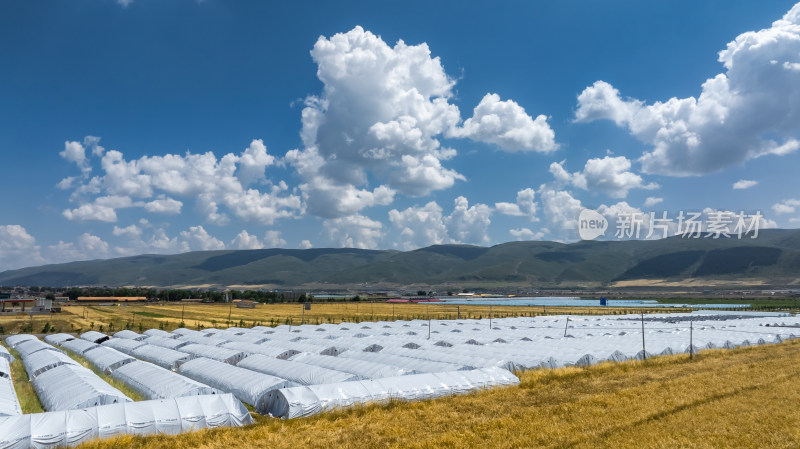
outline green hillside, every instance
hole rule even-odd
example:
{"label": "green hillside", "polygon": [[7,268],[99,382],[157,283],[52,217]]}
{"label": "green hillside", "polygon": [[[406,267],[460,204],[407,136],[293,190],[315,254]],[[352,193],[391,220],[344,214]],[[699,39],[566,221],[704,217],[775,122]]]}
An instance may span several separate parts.
{"label": "green hillside", "polygon": [[794,285],[800,283],[800,230],[765,230],[755,239],[683,239],[676,237],[652,241],[585,241],[568,244],[541,241],[513,242],[487,247],[464,245],[436,245],[411,251],[344,249],[277,249],[193,252],[174,255],[144,255],[131,257],[50,265],[0,272],[0,285],[83,286],[153,286],[157,287],[238,285],[271,288],[335,288],[368,285],[372,287],[393,287],[406,285],[461,286],[503,285],[552,287],[603,286],[618,282],[653,280],[676,282],[691,280],[735,283],[744,280],[753,284],[778,285]]}

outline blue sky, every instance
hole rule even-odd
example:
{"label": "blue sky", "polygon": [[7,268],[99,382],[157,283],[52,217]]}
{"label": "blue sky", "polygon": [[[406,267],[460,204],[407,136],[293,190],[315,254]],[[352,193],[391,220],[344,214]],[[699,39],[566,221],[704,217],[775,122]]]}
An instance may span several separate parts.
{"label": "blue sky", "polygon": [[64,261],[195,250],[273,247],[354,247],[408,249],[440,243],[496,244],[514,240],[577,240],[575,224],[581,208],[597,209],[615,225],[619,213],[699,211],[761,212],[764,227],[796,228],[800,222],[800,197],[796,173],[800,158],[800,7],[790,2],[673,1],[669,2],[311,2],[106,0],[54,1],[0,3],[0,161],[5,189],[0,201],[0,270]]}

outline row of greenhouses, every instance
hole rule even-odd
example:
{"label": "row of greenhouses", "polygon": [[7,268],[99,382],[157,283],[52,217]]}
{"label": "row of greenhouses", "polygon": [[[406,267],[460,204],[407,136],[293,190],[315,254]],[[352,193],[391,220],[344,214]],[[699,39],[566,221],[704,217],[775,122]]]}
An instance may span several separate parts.
{"label": "row of greenhouses", "polygon": [[[155,405],[184,398],[231,397],[236,404],[249,404],[256,412],[282,418],[297,418],[356,404],[394,399],[419,400],[518,383],[514,370],[590,365],[604,360],[619,361],[669,354],[779,342],[800,336],[800,319],[788,316],[763,316],[713,313],[600,316],[560,316],[507,318],[490,320],[412,320],[291,326],[164,331],[155,328],[139,333],[127,329],[111,335],[91,330],[78,336],[67,334],[47,335],[44,342],[30,335],[9,336],[5,342],[18,352],[46,414],[113,406],[125,408],[147,402]],[[22,417],[9,375],[3,376],[11,356],[0,352],[0,420]],[[136,403],[69,356],[70,352],[86,359],[97,371],[119,380],[147,400]],[[251,422],[232,407],[228,407],[231,424]],[[5,441],[0,447],[20,447]]]}

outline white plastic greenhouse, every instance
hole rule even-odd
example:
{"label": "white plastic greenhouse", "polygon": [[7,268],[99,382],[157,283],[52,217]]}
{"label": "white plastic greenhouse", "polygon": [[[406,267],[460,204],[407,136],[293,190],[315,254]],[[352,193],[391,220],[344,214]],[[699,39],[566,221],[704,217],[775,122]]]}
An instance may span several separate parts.
{"label": "white plastic greenhouse", "polygon": [[171,349],[177,349],[190,343],[185,341],[173,338],[158,336],[149,336],[142,340],[140,340],[144,343]]}
{"label": "white plastic greenhouse", "polygon": [[134,349],[135,349],[146,344],[144,342],[121,338],[112,338],[105,341],[101,345],[113,348],[119,351],[130,355]]}
{"label": "white plastic greenhouse", "polygon": [[201,357],[185,363],[179,367],[179,373],[197,381],[226,392],[230,392],[239,399],[251,405],[261,414],[265,414],[267,393],[272,390],[294,386],[295,383],[273,376],[241,368],[219,361]]}
{"label": "white plastic greenhouse", "polygon": [[218,391],[206,385],[151,363],[140,361],[133,361],[113,371],[111,375],[125,383],[149,399],[159,399],[198,395],[216,394]]}
{"label": "white plastic greenhouse", "polygon": [[115,333],[113,336],[116,338],[124,338],[133,340],[138,341],[144,340],[148,335],[142,335],[128,329],[124,329]]}
{"label": "white plastic greenhouse", "polygon": [[361,403],[383,401],[390,399],[413,400],[436,398],[445,395],[462,394],[475,389],[501,385],[513,385],[519,382],[518,378],[510,372],[499,368],[485,368],[475,370],[420,374],[397,377],[280,389],[269,395],[268,404],[270,414],[275,417],[288,418],[305,417],[335,408],[346,407]]}
{"label": "white plastic greenhouse", "polygon": [[305,353],[301,353],[291,358],[292,361],[332,369],[357,375],[362,379],[373,379],[389,377],[400,376],[413,373],[413,370],[400,368],[382,364],[353,359],[348,359],[324,355],[318,355]]}
{"label": "white plastic greenhouse", "polygon": [[70,340],[64,341],[60,344],[61,347],[69,350],[79,355],[83,355],[87,351],[95,348],[100,347],[100,345],[83,339],[74,339]]}
{"label": "white plastic greenhouse", "polygon": [[137,359],[111,348],[103,346],[98,346],[98,347],[87,352],[83,356],[98,369],[106,374],[109,374],[118,368],[124,365],[132,362]]}
{"label": "white plastic greenhouse", "polygon": [[75,336],[69,334],[63,333],[59,333],[55,334],[49,334],[44,337],[44,341],[52,345],[61,345],[65,341],[72,340],[76,338]]}
{"label": "white plastic greenhouse", "polygon": [[101,379],[90,370],[81,366],[67,365],[61,365],[39,374],[32,382],[35,391],[44,409],[48,411],[68,410],[115,403],[132,401],[127,396]]}
{"label": "white plastic greenhouse", "polygon": [[13,362],[14,358],[5,347],[1,346],[0,347],[0,358],[4,359],[9,362]]}
{"label": "white plastic greenhouse", "polygon": [[179,351],[198,357],[202,357],[219,361],[234,365],[247,356],[248,354],[244,352],[231,349],[212,346],[208,346],[200,344],[190,344],[179,348]]}
{"label": "white plastic greenhouse", "polygon": [[23,359],[23,364],[30,380],[34,379],[44,372],[62,365],[67,365],[80,366],[77,362],[64,353],[56,351],[52,351],[42,350],[29,355]]}
{"label": "white plastic greenhouse", "polygon": [[157,365],[170,370],[175,370],[181,364],[194,358],[193,355],[159,346],[145,344],[134,349],[131,353],[132,356],[151,362]]}
{"label": "white plastic greenhouse", "polygon": [[25,358],[29,355],[42,350],[50,350],[54,351],[63,352],[52,346],[37,339],[34,336],[33,339],[26,340],[19,343],[13,348],[19,353],[20,357]]}
{"label": "white plastic greenhouse", "polygon": [[22,411],[13,385],[11,378],[0,373],[0,419],[4,416],[11,416],[22,415]]}
{"label": "white plastic greenhouse", "polygon": [[84,340],[99,344],[111,338],[111,337],[103,333],[95,331],[87,331],[80,335],[80,338]]}
{"label": "white plastic greenhouse", "polygon": [[358,380],[359,376],[352,374],[297,362],[284,360],[259,354],[253,354],[238,363],[237,366],[261,373],[267,374],[291,381],[301,385],[308,385],[343,382],[349,381]]}
{"label": "white plastic greenhouse", "polygon": [[229,393],[223,395],[197,396],[109,405],[62,412],[53,412],[6,417],[0,417],[0,449],[11,449],[46,448],[72,446],[97,438],[105,438],[122,434],[148,435],[153,434],[176,434],[206,428],[245,426],[254,422],[245,407]]}
{"label": "white plastic greenhouse", "polygon": [[19,335],[13,335],[6,337],[5,341],[6,341],[7,345],[11,347],[12,349],[16,349],[17,345],[25,341],[34,340],[38,340],[35,336],[27,334],[21,334]]}

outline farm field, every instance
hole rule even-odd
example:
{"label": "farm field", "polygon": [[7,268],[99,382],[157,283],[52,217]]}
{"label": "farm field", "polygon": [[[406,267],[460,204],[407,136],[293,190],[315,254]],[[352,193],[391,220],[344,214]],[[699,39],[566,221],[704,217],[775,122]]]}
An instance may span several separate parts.
{"label": "farm field", "polygon": [[50,315],[22,315],[0,316],[0,334],[64,332],[71,333],[93,330],[112,333],[127,328],[138,331],[145,329],[158,328],[169,331],[182,327],[194,329],[214,327],[223,328],[234,326],[243,327],[266,326],[333,323],[390,320],[478,318],[577,314],[590,315],[639,313],[688,312],[690,309],[637,308],[509,306],[422,304],[371,302],[342,302],[338,303],[313,303],[310,310],[304,310],[300,303],[257,304],[255,309],[240,309],[228,304],[196,304],[168,303],[133,305],[72,305],[62,308],[63,312]]}
{"label": "farm field", "polygon": [[203,431],[179,436],[123,437],[92,442],[79,447],[102,449],[116,447],[149,448],[272,448],[321,447],[486,448],[575,447],[642,448],[692,447],[703,448],[734,447],[797,447],[800,442],[800,413],[796,406],[800,398],[800,341],[789,341],[784,343],[727,350],[704,351],[690,361],[687,355],[666,356],[640,361],[598,364],[590,367],[520,372],[521,385],[465,395],[413,403],[396,402],[328,413],[305,419],[281,420],[259,417],[256,424],[246,428]]}

